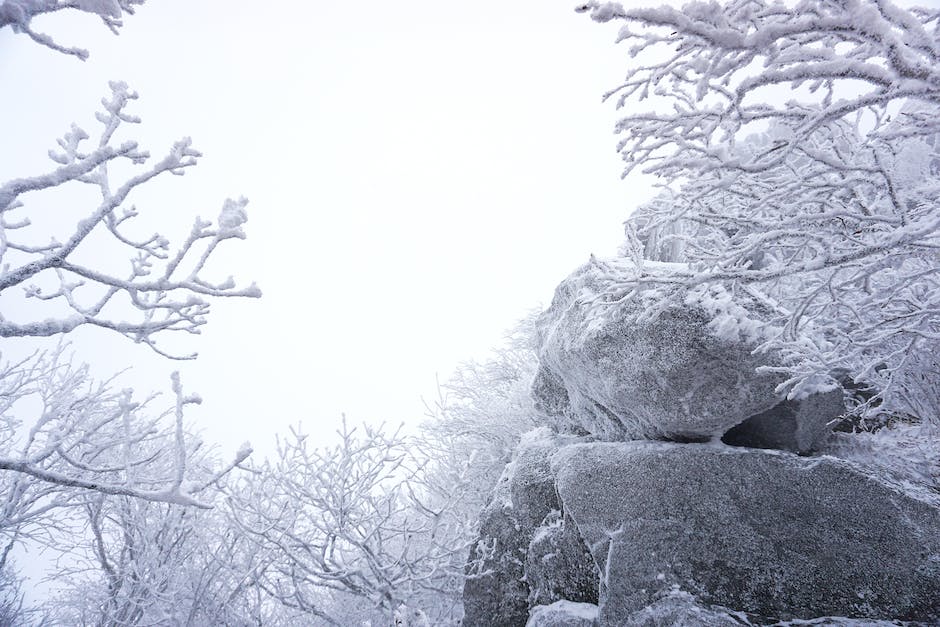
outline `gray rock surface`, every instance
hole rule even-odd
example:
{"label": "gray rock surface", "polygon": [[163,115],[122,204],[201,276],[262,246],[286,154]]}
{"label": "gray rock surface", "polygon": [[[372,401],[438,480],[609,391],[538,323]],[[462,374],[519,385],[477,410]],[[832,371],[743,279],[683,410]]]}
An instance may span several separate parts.
{"label": "gray rock surface", "polygon": [[547,605],[560,600],[596,604],[598,600],[598,585],[599,575],[593,558],[582,540],[574,523],[556,510],[551,512],[535,532],[526,554],[525,575],[529,588],[529,607]]}
{"label": "gray rock surface", "polygon": [[596,605],[583,603],[575,603],[570,601],[562,600],[551,604],[537,606],[533,608],[526,627],[593,627],[596,623],[596,618],[598,609]]}
{"label": "gray rock surface", "polygon": [[525,625],[528,619],[529,601],[529,587],[525,579],[525,563],[528,549],[536,530],[549,513],[560,509],[550,464],[551,457],[565,440],[556,438],[545,428],[527,434],[517,448],[514,459],[506,468],[494,492],[493,498],[481,514],[480,539],[470,557],[471,570],[476,560],[477,571],[491,574],[468,578],[465,583],[463,597],[465,614],[464,625],[478,627],[489,625],[509,627]]}
{"label": "gray rock surface", "polygon": [[664,594],[650,605],[630,615],[622,622],[622,627],[739,627],[752,624],[744,614],[719,607],[707,607],[698,603],[693,596],[677,589],[673,589]]}
{"label": "gray rock surface", "polygon": [[[495,490],[493,499],[480,515],[480,531],[479,541],[471,551],[463,593],[465,616],[463,624],[468,626],[504,624],[509,626],[525,624],[528,608],[528,588],[523,579],[524,573],[523,565],[531,531],[521,528],[509,499],[508,481],[504,476]],[[482,572],[489,573],[484,575],[475,575]]]}
{"label": "gray rock surface", "polygon": [[609,440],[648,439],[701,440],[719,436],[749,417],[771,409],[781,401],[773,390],[782,380],[778,375],[756,374],[756,368],[772,364],[766,355],[751,354],[763,336],[761,319],[769,315],[753,297],[731,294],[719,286],[703,286],[679,295],[680,304],[663,306],[659,293],[635,282],[636,268],[622,260],[605,262],[592,259],[559,285],[551,305],[537,323],[540,369],[532,390],[538,408],[569,424],[569,431],[592,433]]}
{"label": "gray rock surface", "polygon": [[768,410],[751,417],[727,431],[721,439],[724,443],[734,446],[784,450],[805,454],[819,450],[825,442],[832,430],[832,421],[844,411],[842,388],[837,388],[826,392],[813,394],[801,400],[787,400]]}
{"label": "gray rock surface", "polygon": [[627,442],[580,444],[564,447],[553,458],[557,487],[566,515],[571,516],[604,575],[600,583],[600,625],[623,625],[630,616],[646,608],[675,586],[694,595],[700,602],[777,619],[809,619],[822,616],[940,622],[940,510],[862,472],[849,463],[830,457],[807,458],[785,453],[711,445]]}

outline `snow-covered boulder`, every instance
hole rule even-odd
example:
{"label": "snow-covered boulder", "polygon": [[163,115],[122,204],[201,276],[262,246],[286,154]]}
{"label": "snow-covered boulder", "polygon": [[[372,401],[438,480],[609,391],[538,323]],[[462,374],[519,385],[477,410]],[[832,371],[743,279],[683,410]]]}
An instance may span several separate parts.
{"label": "snow-covered boulder", "polygon": [[528,618],[529,587],[526,582],[524,566],[528,549],[537,529],[550,513],[560,509],[550,462],[552,456],[562,444],[569,443],[573,439],[555,436],[545,427],[525,434],[516,450],[514,458],[507,466],[495,489],[492,499],[481,514],[479,539],[470,555],[470,572],[488,573],[478,576],[472,576],[466,580],[463,594],[465,614],[464,625],[498,625],[508,627],[525,625]]}
{"label": "snow-covered boulder", "polygon": [[940,622],[940,509],[891,486],[847,462],[831,457],[804,458],[787,453],[711,445],[648,442],[574,444],[561,449],[553,459],[557,487],[566,515],[573,519],[602,572],[599,625],[621,625],[674,587],[694,595],[700,602],[777,619],[809,619],[822,616]]}
{"label": "snow-covered boulder", "polygon": [[[660,290],[638,280],[640,273],[630,260],[600,261],[592,258],[558,286],[552,304],[537,323],[540,369],[532,389],[538,409],[558,417],[568,430],[595,434],[609,440],[648,439],[700,440],[719,436],[750,417],[769,410],[782,401],[774,388],[783,381],[780,375],[755,373],[757,367],[774,365],[768,356],[752,352],[764,339],[770,311],[754,297],[744,293],[731,293],[720,285],[701,286],[676,294],[665,305]],[[658,270],[681,269],[681,264],[658,264]]]}
{"label": "snow-covered boulder", "polygon": [[598,597],[598,585],[599,575],[593,558],[582,540],[574,523],[556,510],[551,512],[535,532],[527,551],[525,562],[525,578],[529,588],[529,607],[548,605],[560,600],[596,604]]}
{"label": "snow-covered boulder", "polygon": [[548,605],[542,605],[534,607],[531,612],[530,617],[525,627],[594,627],[599,607],[593,604],[572,602],[565,600],[560,600]]}

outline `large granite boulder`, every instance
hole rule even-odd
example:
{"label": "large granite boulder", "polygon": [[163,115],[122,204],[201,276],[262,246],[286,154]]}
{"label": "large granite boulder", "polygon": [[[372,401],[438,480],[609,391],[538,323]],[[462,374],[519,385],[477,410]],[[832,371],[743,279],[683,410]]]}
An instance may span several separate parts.
{"label": "large granite boulder", "polygon": [[811,619],[822,616],[940,622],[940,510],[933,504],[913,497],[842,460],[829,457],[805,458],[786,453],[712,445],[649,442],[575,444],[561,449],[553,458],[557,489],[566,515],[573,519],[603,574],[600,584],[600,625],[622,625],[674,588],[687,592],[706,605],[725,607],[763,617]]}
{"label": "large granite boulder", "polygon": [[508,627],[525,625],[528,619],[530,590],[525,578],[525,564],[528,550],[536,531],[551,512],[558,512],[561,506],[556,493],[550,460],[561,444],[572,442],[571,438],[559,438],[543,427],[525,435],[516,450],[514,458],[507,466],[496,487],[492,499],[481,514],[480,537],[471,554],[463,595],[465,615],[464,626],[496,625]]}
{"label": "large granite boulder", "polygon": [[[540,368],[532,388],[538,409],[557,418],[565,430],[595,434],[607,440],[652,439],[699,441],[717,437],[749,418],[772,409],[783,400],[774,390],[783,380],[779,374],[757,374],[758,367],[775,365],[769,356],[752,352],[763,339],[770,312],[760,301],[745,293],[732,293],[719,285],[701,286],[675,294],[665,301],[660,290],[638,280],[639,272],[629,260],[600,261],[593,258],[559,285],[551,305],[537,323]],[[657,269],[682,268],[679,264],[658,264]],[[836,416],[825,416],[824,424]]]}

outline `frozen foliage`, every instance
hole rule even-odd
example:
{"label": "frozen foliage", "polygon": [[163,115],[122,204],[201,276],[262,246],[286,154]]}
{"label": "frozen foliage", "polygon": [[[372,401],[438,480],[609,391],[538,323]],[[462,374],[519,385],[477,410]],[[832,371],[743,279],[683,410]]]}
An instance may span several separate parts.
{"label": "frozen foliage", "polygon": [[583,7],[595,20],[622,22],[619,40],[629,44],[634,62],[624,81],[608,94],[626,114],[617,126],[628,171],[639,167],[660,177],[667,189],[628,224],[627,254],[688,264],[667,274],[650,265],[635,282],[659,285],[667,298],[680,299],[688,287],[717,282],[758,289],[772,298],[777,313],[765,346],[780,351],[788,387],[839,368],[878,390],[881,410],[916,414],[920,396],[933,394],[934,382],[915,381],[919,360],[940,353],[940,268],[937,203],[940,198],[940,11],[899,8],[888,0],[832,1],[731,0],[726,2],[692,2],[681,8],[635,8],[591,1]]}
{"label": "frozen foliage", "polygon": [[25,607],[25,592],[23,582],[11,563],[5,560],[0,567],[0,625],[35,624],[43,624],[44,618],[40,610]]}
{"label": "frozen foliage", "polygon": [[765,619],[810,619],[821,616],[936,621],[940,616],[940,509],[845,462],[830,457],[806,458],[784,453],[709,445],[632,442],[579,444],[564,448],[553,457],[557,488],[566,514],[572,518],[601,569],[600,625],[624,625],[627,617],[653,604],[659,595],[675,586],[694,595],[703,602],[747,612]]}
{"label": "frozen foliage", "polygon": [[[33,320],[19,322],[0,316],[0,337],[45,336],[67,333],[82,325],[92,325],[118,333],[163,355],[190,359],[196,355],[169,355],[157,346],[156,336],[166,332],[200,333],[213,298],[261,296],[257,286],[237,287],[232,277],[214,282],[203,275],[213,252],[227,240],[244,239],[245,199],[225,201],[218,226],[197,217],[186,239],[176,246],[158,232],[146,237],[135,236],[134,222],[139,210],[129,202],[137,188],[166,174],[181,175],[200,157],[188,138],[177,141],[163,158],[151,163],[149,153],[130,140],[114,146],[116,134],[126,126],[140,121],[127,110],[137,95],[122,82],[111,82],[111,98],[105,98],[96,117],[102,127],[92,146],[86,146],[90,134],[75,125],[48,155],[59,166],[44,175],[8,181],[0,186],[0,292],[5,296],[19,288],[25,298],[37,302],[48,317],[38,313]],[[89,208],[69,232],[51,234],[33,225],[24,195],[67,185],[87,185],[101,197],[96,207]],[[92,246],[96,261],[114,254],[126,255],[128,266],[123,272],[81,259]],[[129,164],[134,174],[122,181],[113,181],[111,173],[119,164]]]}
{"label": "frozen foliage", "polygon": [[[185,425],[185,408],[202,400],[185,392],[177,372],[171,376],[172,401],[164,411],[156,394],[142,399],[130,389],[115,390],[115,380],[100,382],[91,379],[88,367],[74,363],[60,342],[58,349],[0,366],[0,624],[165,625],[303,624],[295,614],[263,593],[257,583],[265,557],[227,522],[224,512],[213,508],[226,493],[225,481],[253,452],[244,444],[230,463],[224,465]],[[210,280],[207,269],[223,241],[245,238],[246,199],[226,200],[216,225],[198,218],[184,240],[175,245],[163,234],[141,235],[149,218],[132,205],[141,187],[166,174],[182,175],[200,156],[187,137],[177,142],[158,160],[125,135],[140,120],[129,111],[136,94],[121,82],[114,82],[95,117],[101,128],[92,135],[74,124],[48,154],[55,164],[47,172],[0,183],[0,291],[4,304],[0,322],[0,338],[39,337],[68,333],[82,325],[98,326],[145,344],[161,355],[172,356],[156,342],[174,331],[199,333],[215,297],[259,297],[257,287],[238,288],[233,279]],[[70,9],[96,16],[114,33],[144,0],[0,0],[0,23],[48,48],[84,59],[88,52],[61,44],[34,29],[34,18]],[[41,615],[25,606],[9,557],[17,544],[53,553],[47,580],[57,586],[55,598],[44,599]],[[42,199],[63,203],[50,217]]]}
{"label": "frozen foliage", "polygon": [[48,35],[34,30],[31,20],[35,17],[70,9],[85,12],[99,17],[108,29],[117,34],[123,23],[123,13],[133,14],[136,7],[142,5],[146,0],[0,0],[0,28],[10,25],[14,32],[26,34],[35,42],[58,52],[75,56],[83,60],[87,59],[89,52],[80,48],[61,45]]}
{"label": "frozen foliage", "polygon": [[[105,624],[133,624],[132,617],[152,617],[155,606],[183,611],[185,594],[195,595],[187,586],[199,586],[206,603],[213,602],[212,589],[232,583],[227,577],[209,580],[220,566],[202,562],[197,572],[185,569],[199,560],[189,524],[212,505],[217,484],[252,453],[250,447],[243,447],[230,464],[219,464],[186,429],[183,410],[200,399],[184,393],[178,374],[172,377],[173,404],[161,412],[157,395],[136,400],[132,389],[115,390],[113,381],[97,382],[90,377],[87,366],[73,364],[62,348],[43,354],[0,368],[0,471],[0,562],[0,569],[8,568],[7,557],[15,545],[25,542],[66,558],[58,562],[49,577],[72,586],[56,604],[46,606],[47,613],[61,615],[67,624],[89,624],[91,616],[101,617]],[[17,620],[7,624],[24,624],[30,612],[24,608]],[[224,555],[217,543],[213,544],[214,555]],[[205,604],[185,610],[199,613]]]}

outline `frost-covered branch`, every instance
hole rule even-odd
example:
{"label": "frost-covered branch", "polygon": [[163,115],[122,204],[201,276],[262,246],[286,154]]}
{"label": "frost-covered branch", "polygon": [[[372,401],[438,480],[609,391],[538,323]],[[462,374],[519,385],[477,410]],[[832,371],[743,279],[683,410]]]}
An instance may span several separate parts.
{"label": "frost-covered branch", "polygon": [[[531,392],[538,364],[535,348],[534,327],[538,312],[534,311],[506,332],[504,342],[483,361],[470,360],[459,364],[452,375],[438,386],[438,398],[431,402],[425,402],[428,420],[421,426],[420,449],[435,461],[433,472],[445,474],[452,468],[466,468],[466,486],[462,495],[464,515],[475,518],[490,500],[491,493],[517,445],[522,434],[545,424],[547,418],[536,409]],[[438,480],[445,483],[451,479],[442,476]]]}
{"label": "frost-covered branch", "polygon": [[[35,356],[17,364],[6,365],[0,375],[0,468],[4,489],[0,530],[21,533],[23,527],[55,509],[86,503],[97,495],[125,496],[155,502],[206,508],[210,505],[196,495],[246,460],[251,449],[243,446],[233,462],[200,483],[192,480],[189,470],[193,439],[184,431],[182,408],[197,398],[184,396],[176,374],[173,380],[177,411],[148,415],[147,408],[154,403],[155,396],[136,403],[130,390],[112,391],[110,382],[96,383],[90,378],[87,366],[74,366],[65,356],[62,346],[52,354]],[[36,407],[34,415],[26,413],[28,407]]]}
{"label": "frost-covered branch", "polygon": [[[723,3],[689,3],[680,10],[668,7],[624,9],[620,4],[591,2],[579,8],[598,21],[624,21],[618,40],[631,44],[630,55],[638,60],[621,85],[606,95],[617,98],[618,107],[630,112],[617,126],[622,135],[621,150],[629,170],[641,164],[649,171],[666,176],[686,176],[691,171],[760,172],[780,165],[816,132],[855,114],[909,101],[931,105],[940,100],[940,49],[936,33],[940,12],[899,9],[886,0],[847,3],[828,0],[805,0],[789,5],[769,0],[733,0]],[[735,144],[768,120],[778,121],[789,131],[761,151],[734,152]],[[647,99],[656,106],[655,112],[644,112],[636,105]]]}
{"label": "frost-covered branch", "polygon": [[109,30],[116,34],[123,25],[123,14],[134,14],[136,7],[142,5],[146,0],[2,0],[0,4],[0,29],[9,25],[14,32],[25,34],[38,44],[58,52],[85,60],[89,55],[88,51],[77,47],[61,45],[48,35],[37,31],[33,28],[32,18],[68,10],[80,11],[98,16]]}
{"label": "frost-covered branch", "polygon": [[[296,429],[279,446],[278,460],[233,492],[228,504],[232,523],[261,549],[271,552],[272,562],[260,584],[268,594],[287,606],[327,619],[330,614],[323,605],[324,594],[334,591],[353,594],[384,610],[388,617],[401,604],[420,607],[422,597],[434,598],[437,606],[446,595],[459,596],[466,553],[473,539],[473,517],[459,517],[455,506],[464,491],[459,478],[446,486],[434,480],[426,461],[417,456],[410,441],[399,433],[364,426],[351,428],[344,421],[337,446],[312,448],[308,437]],[[340,615],[329,618],[342,624]]]}
{"label": "frost-covered branch", "polygon": [[[30,321],[12,321],[0,315],[0,337],[45,336],[67,333],[82,325],[98,326],[145,344],[160,354],[183,360],[194,355],[169,355],[156,345],[156,336],[166,331],[201,332],[213,298],[261,296],[257,286],[237,287],[232,277],[216,282],[203,276],[211,256],[223,242],[246,238],[242,226],[247,221],[246,199],[226,200],[215,224],[197,217],[186,239],[176,247],[161,233],[141,238],[133,232],[138,209],[127,202],[140,186],[166,174],[180,175],[196,164],[198,154],[188,137],[176,142],[165,157],[150,164],[150,155],[131,140],[112,147],[115,134],[126,125],[139,122],[126,108],[138,96],[123,83],[113,82],[111,99],[102,99],[103,110],[96,115],[103,128],[93,148],[84,149],[90,135],[74,125],[49,156],[59,167],[44,175],[8,181],[0,187],[0,294],[18,287],[24,295],[56,313],[64,306],[70,313],[53,317],[36,316]],[[88,211],[63,238],[35,231],[21,195],[78,183],[93,187],[100,198],[98,206]],[[94,246],[97,261],[110,254],[123,254],[129,267],[124,274],[114,274],[109,265],[92,263],[83,253]],[[109,169],[123,162],[131,165],[136,172],[121,183],[114,183]],[[110,242],[112,251],[101,250],[104,241]]]}
{"label": "frost-covered branch", "polygon": [[[909,368],[911,354],[931,355],[940,349],[940,77],[940,12],[897,7],[887,0],[774,2],[770,0],[732,0],[722,3],[691,3],[681,8],[625,8],[619,4],[592,2],[580,7],[598,21],[622,21],[619,41],[629,44],[634,63],[623,83],[608,94],[627,115],[616,125],[627,173],[637,167],[661,177],[665,191],[630,219],[626,249],[638,259],[638,274],[612,279],[625,299],[640,286],[659,288],[666,300],[683,289],[713,281],[759,295],[777,315],[767,322],[772,338],[761,348],[777,352],[789,389],[815,375],[842,372],[877,389],[891,411],[915,411],[896,388],[895,377]],[[642,263],[643,259],[684,263],[668,267]]]}
{"label": "frost-covered branch", "polygon": [[[209,625],[228,624],[284,624],[271,614],[280,605],[257,592],[256,579],[265,571],[269,558],[228,524],[223,509],[205,510],[126,497],[108,498],[97,496],[82,509],[86,532],[62,542],[57,548],[71,556],[57,567],[53,577],[64,585],[57,608],[57,618],[65,624],[95,623],[105,625],[148,624]],[[218,462],[196,441],[188,447],[189,469],[197,483],[208,482]],[[215,503],[224,496],[222,489],[204,495],[209,503]]]}

